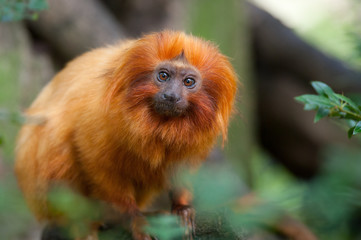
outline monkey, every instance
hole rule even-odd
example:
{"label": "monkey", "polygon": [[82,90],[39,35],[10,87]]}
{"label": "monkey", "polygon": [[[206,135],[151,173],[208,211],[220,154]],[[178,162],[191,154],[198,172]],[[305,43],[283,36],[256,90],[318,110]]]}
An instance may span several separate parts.
{"label": "monkey", "polygon": [[20,130],[16,146],[15,170],[19,185],[30,208],[40,222],[56,222],[57,216],[48,200],[47,196],[54,183],[61,182],[87,198],[105,202],[120,214],[130,219],[131,225],[130,229],[133,239],[152,239],[143,229],[146,223],[143,211],[160,192],[173,189],[171,194],[172,212],[179,215],[194,227],[193,213],[191,208],[192,194],[184,188],[174,187],[171,179],[180,166],[197,167],[203,162],[221,135],[224,143],[227,139],[227,129],[233,112],[238,80],[234,69],[228,58],[211,42],[179,31],[166,30],[148,34],[138,39],[124,40],[117,44],[92,50],[72,60],[46,85],[25,113],[28,120]]}

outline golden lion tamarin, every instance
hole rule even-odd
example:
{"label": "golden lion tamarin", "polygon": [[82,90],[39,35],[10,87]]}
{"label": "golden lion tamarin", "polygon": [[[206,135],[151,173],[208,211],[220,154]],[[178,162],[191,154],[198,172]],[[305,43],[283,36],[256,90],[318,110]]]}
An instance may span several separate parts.
{"label": "golden lion tamarin", "polygon": [[[226,139],[228,124],[234,102],[236,90],[236,75],[228,59],[211,43],[181,32],[165,31],[144,36],[140,39],[125,41],[113,46],[93,50],[73,60],[49,82],[26,112],[27,118],[42,119],[36,123],[29,121],[21,130],[18,138],[16,152],[16,172],[19,184],[31,209],[40,221],[54,221],[54,216],[47,200],[47,193],[54,182],[62,182],[89,198],[108,203],[120,213],[127,215],[134,222],[132,230],[133,239],[150,239],[136,223],[143,222],[141,211],[158,192],[172,188],[170,179],[179,164],[194,165],[205,159],[220,134]],[[174,212],[181,214],[183,207],[189,205],[190,195],[185,191],[173,191],[172,198]]]}

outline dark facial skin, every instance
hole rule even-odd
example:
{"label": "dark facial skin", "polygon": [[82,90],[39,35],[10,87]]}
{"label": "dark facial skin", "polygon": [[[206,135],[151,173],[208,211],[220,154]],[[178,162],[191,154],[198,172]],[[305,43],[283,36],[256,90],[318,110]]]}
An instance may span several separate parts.
{"label": "dark facial skin", "polygon": [[154,82],[160,89],[153,99],[153,107],[158,114],[169,117],[175,117],[183,115],[186,111],[189,104],[188,100],[188,95],[196,92],[200,89],[202,82],[201,76],[198,70],[184,61],[174,60],[176,61],[167,61],[158,65],[154,72]]}

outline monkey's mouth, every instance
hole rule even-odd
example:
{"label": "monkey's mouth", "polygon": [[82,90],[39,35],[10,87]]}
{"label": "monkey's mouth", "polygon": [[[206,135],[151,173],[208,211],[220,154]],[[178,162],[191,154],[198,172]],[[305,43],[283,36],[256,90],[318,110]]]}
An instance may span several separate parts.
{"label": "monkey's mouth", "polygon": [[161,101],[154,101],[153,106],[154,110],[159,114],[163,116],[171,117],[175,117],[183,115],[185,111],[185,109],[177,104],[178,103],[172,103]]}

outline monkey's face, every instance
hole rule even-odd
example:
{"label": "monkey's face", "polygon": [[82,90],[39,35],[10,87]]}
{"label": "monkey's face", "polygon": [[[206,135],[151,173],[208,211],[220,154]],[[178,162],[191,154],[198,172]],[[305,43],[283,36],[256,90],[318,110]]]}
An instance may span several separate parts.
{"label": "monkey's face", "polygon": [[156,68],[153,74],[153,80],[155,84],[160,90],[153,96],[153,105],[154,109],[158,114],[169,117],[173,117],[183,115],[186,111],[189,105],[188,96],[195,93],[200,89],[202,82],[201,76],[198,70],[191,65],[183,61],[167,61],[159,64]]}

